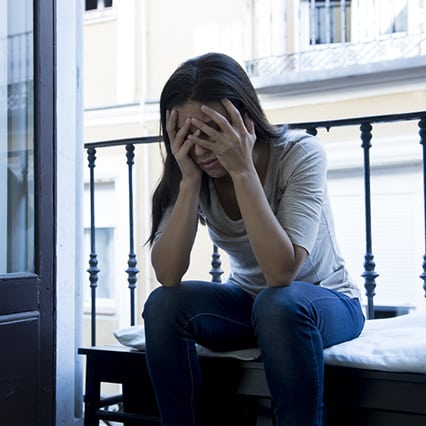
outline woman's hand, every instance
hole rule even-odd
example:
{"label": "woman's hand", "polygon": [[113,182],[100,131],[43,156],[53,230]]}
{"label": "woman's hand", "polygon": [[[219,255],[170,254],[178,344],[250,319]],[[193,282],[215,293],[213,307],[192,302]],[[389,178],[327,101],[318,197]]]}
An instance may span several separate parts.
{"label": "woman's hand", "polygon": [[[191,179],[200,179],[201,175],[201,170],[192,159],[189,154],[194,143],[194,141],[189,139],[188,138],[191,125],[191,121],[188,117],[185,121],[183,126],[178,130],[177,125],[178,113],[175,109],[166,113],[167,125],[166,129],[170,140],[171,150],[178,164],[182,174],[182,179],[188,178]],[[199,136],[200,132],[198,129],[193,136]]]}
{"label": "woman's hand", "polygon": [[[166,120],[166,129],[170,140],[171,150],[177,162],[182,174],[179,189],[175,203],[171,208],[171,212],[166,225],[160,237],[154,242],[151,253],[152,264],[158,281],[166,287],[173,287],[179,285],[189,266],[191,252],[197,230],[198,218],[199,194],[201,183],[201,170],[192,159],[189,154],[195,142],[188,140],[188,135],[191,130],[190,117],[180,124],[182,128],[178,129],[178,110],[167,111]],[[199,135],[199,130],[195,130],[195,134]]]}
{"label": "woman's hand", "polygon": [[[229,117],[229,119],[214,109],[202,104],[201,108],[202,112],[212,120],[215,124],[216,129],[196,118],[191,118],[190,123],[198,129],[198,133],[188,135],[188,139],[192,142],[200,146],[213,152],[220,163],[232,177],[238,174],[244,173],[248,171],[252,172],[254,168],[253,155],[253,150],[256,139],[253,121],[246,115],[243,118],[237,108],[227,98],[221,102]],[[201,138],[201,134],[207,135],[207,138]]]}

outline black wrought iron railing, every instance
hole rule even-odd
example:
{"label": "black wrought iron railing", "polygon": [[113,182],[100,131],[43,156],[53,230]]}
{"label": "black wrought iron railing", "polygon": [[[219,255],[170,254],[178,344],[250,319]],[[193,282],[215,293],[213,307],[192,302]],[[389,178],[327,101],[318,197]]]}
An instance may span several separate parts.
{"label": "black wrought iron railing", "polygon": [[425,43],[426,37],[425,33],[413,34],[398,33],[390,36],[368,41],[355,43],[349,42],[318,45],[308,50],[280,55],[257,58],[246,62],[246,69],[251,78],[282,75],[291,76],[292,74],[309,73],[319,71],[348,68],[361,65],[392,61],[408,60],[421,57],[426,55]]}
{"label": "black wrought iron railing", "polygon": [[[364,280],[365,294],[367,298],[367,318],[374,318],[374,297],[376,293],[376,280],[378,276],[374,259],[373,242],[371,178],[370,151],[373,145],[373,128],[380,123],[388,123],[401,124],[415,121],[418,125],[418,133],[412,137],[418,138],[419,142],[418,162],[422,164],[423,210],[424,254],[419,262],[422,272],[419,277],[422,281],[423,288],[426,298],[426,111],[407,113],[311,122],[293,123],[289,127],[304,129],[309,133],[316,134],[320,129],[324,129],[328,132],[336,128],[358,126],[360,144],[363,154],[364,209],[365,215],[365,250],[362,275]],[[96,180],[95,172],[97,151],[113,147],[123,147],[123,153],[128,169],[128,176],[129,252],[126,271],[130,298],[130,325],[135,325],[135,294],[138,270],[134,243],[135,239],[134,222],[134,204],[138,199],[134,193],[134,153],[136,145],[157,143],[161,141],[158,136],[86,143],[88,166],[90,170],[89,180],[90,202],[90,248],[88,273],[91,292],[91,345],[96,346],[96,294],[98,283],[98,275],[103,265],[98,265],[98,257],[96,249],[96,216],[95,212]],[[213,246],[211,266],[210,273],[213,281],[220,282],[222,273],[220,256],[217,247]]]}

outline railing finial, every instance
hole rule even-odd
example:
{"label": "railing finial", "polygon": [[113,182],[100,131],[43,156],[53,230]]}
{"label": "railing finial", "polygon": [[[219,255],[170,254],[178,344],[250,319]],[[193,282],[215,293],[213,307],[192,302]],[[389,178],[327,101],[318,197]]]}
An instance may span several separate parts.
{"label": "railing finial", "polygon": [[221,275],[223,274],[223,270],[221,268],[221,264],[222,264],[218,250],[218,248],[214,243],[213,247],[213,251],[211,264],[212,268],[209,273],[212,275],[212,282],[221,283]]}

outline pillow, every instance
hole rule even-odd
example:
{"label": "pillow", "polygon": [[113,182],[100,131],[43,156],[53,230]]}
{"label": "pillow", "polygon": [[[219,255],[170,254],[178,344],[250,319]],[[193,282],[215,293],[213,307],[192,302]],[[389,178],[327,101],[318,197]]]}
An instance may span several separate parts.
{"label": "pillow", "polygon": [[353,340],[335,345],[324,350],[325,364],[345,366],[386,371],[420,373],[426,373],[426,314],[419,312],[391,318],[371,320],[366,321],[364,329],[359,337]]}
{"label": "pillow", "polygon": [[[145,350],[145,341],[144,326],[132,326],[114,331],[115,338],[123,345],[139,350]],[[200,345],[196,345],[197,353],[202,356],[213,357],[230,357],[245,361],[257,360],[260,356],[260,350],[257,348],[253,348],[222,352],[217,352],[204,347]]]}
{"label": "pillow", "polygon": [[[366,321],[364,329],[359,337],[350,341],[335,345],[324,350],[325,364],[387,371],[421,373],[426,373],[426,313],[414,313],[397,317]],[[123,345],[139,350],[145,350],[145,336],[143,326],[133,326],[114,331],[115,338]],[[247,361],[260,359],[260,348],[254,348],[224,352],[216,352],[197,344],[197,351],[201,356],[218,357],[229,357]]]}

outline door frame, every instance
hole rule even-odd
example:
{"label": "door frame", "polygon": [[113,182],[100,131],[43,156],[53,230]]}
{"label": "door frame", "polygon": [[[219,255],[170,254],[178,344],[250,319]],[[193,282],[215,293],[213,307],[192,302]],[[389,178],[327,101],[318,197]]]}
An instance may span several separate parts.
{"label": "door frame", "polygon": [[40,340],[40,382],[39,403],[40,425],[55,425],[56,354],[56,311],[55,307],[56,293],[56,115],[55,111],[56,95],[55,89],[56,85],[55,59],[56,55],[55,28],[55,0],[33,0],[34,12],[34,123],[35,177],[35,257],[36,273],[39,280]]}

